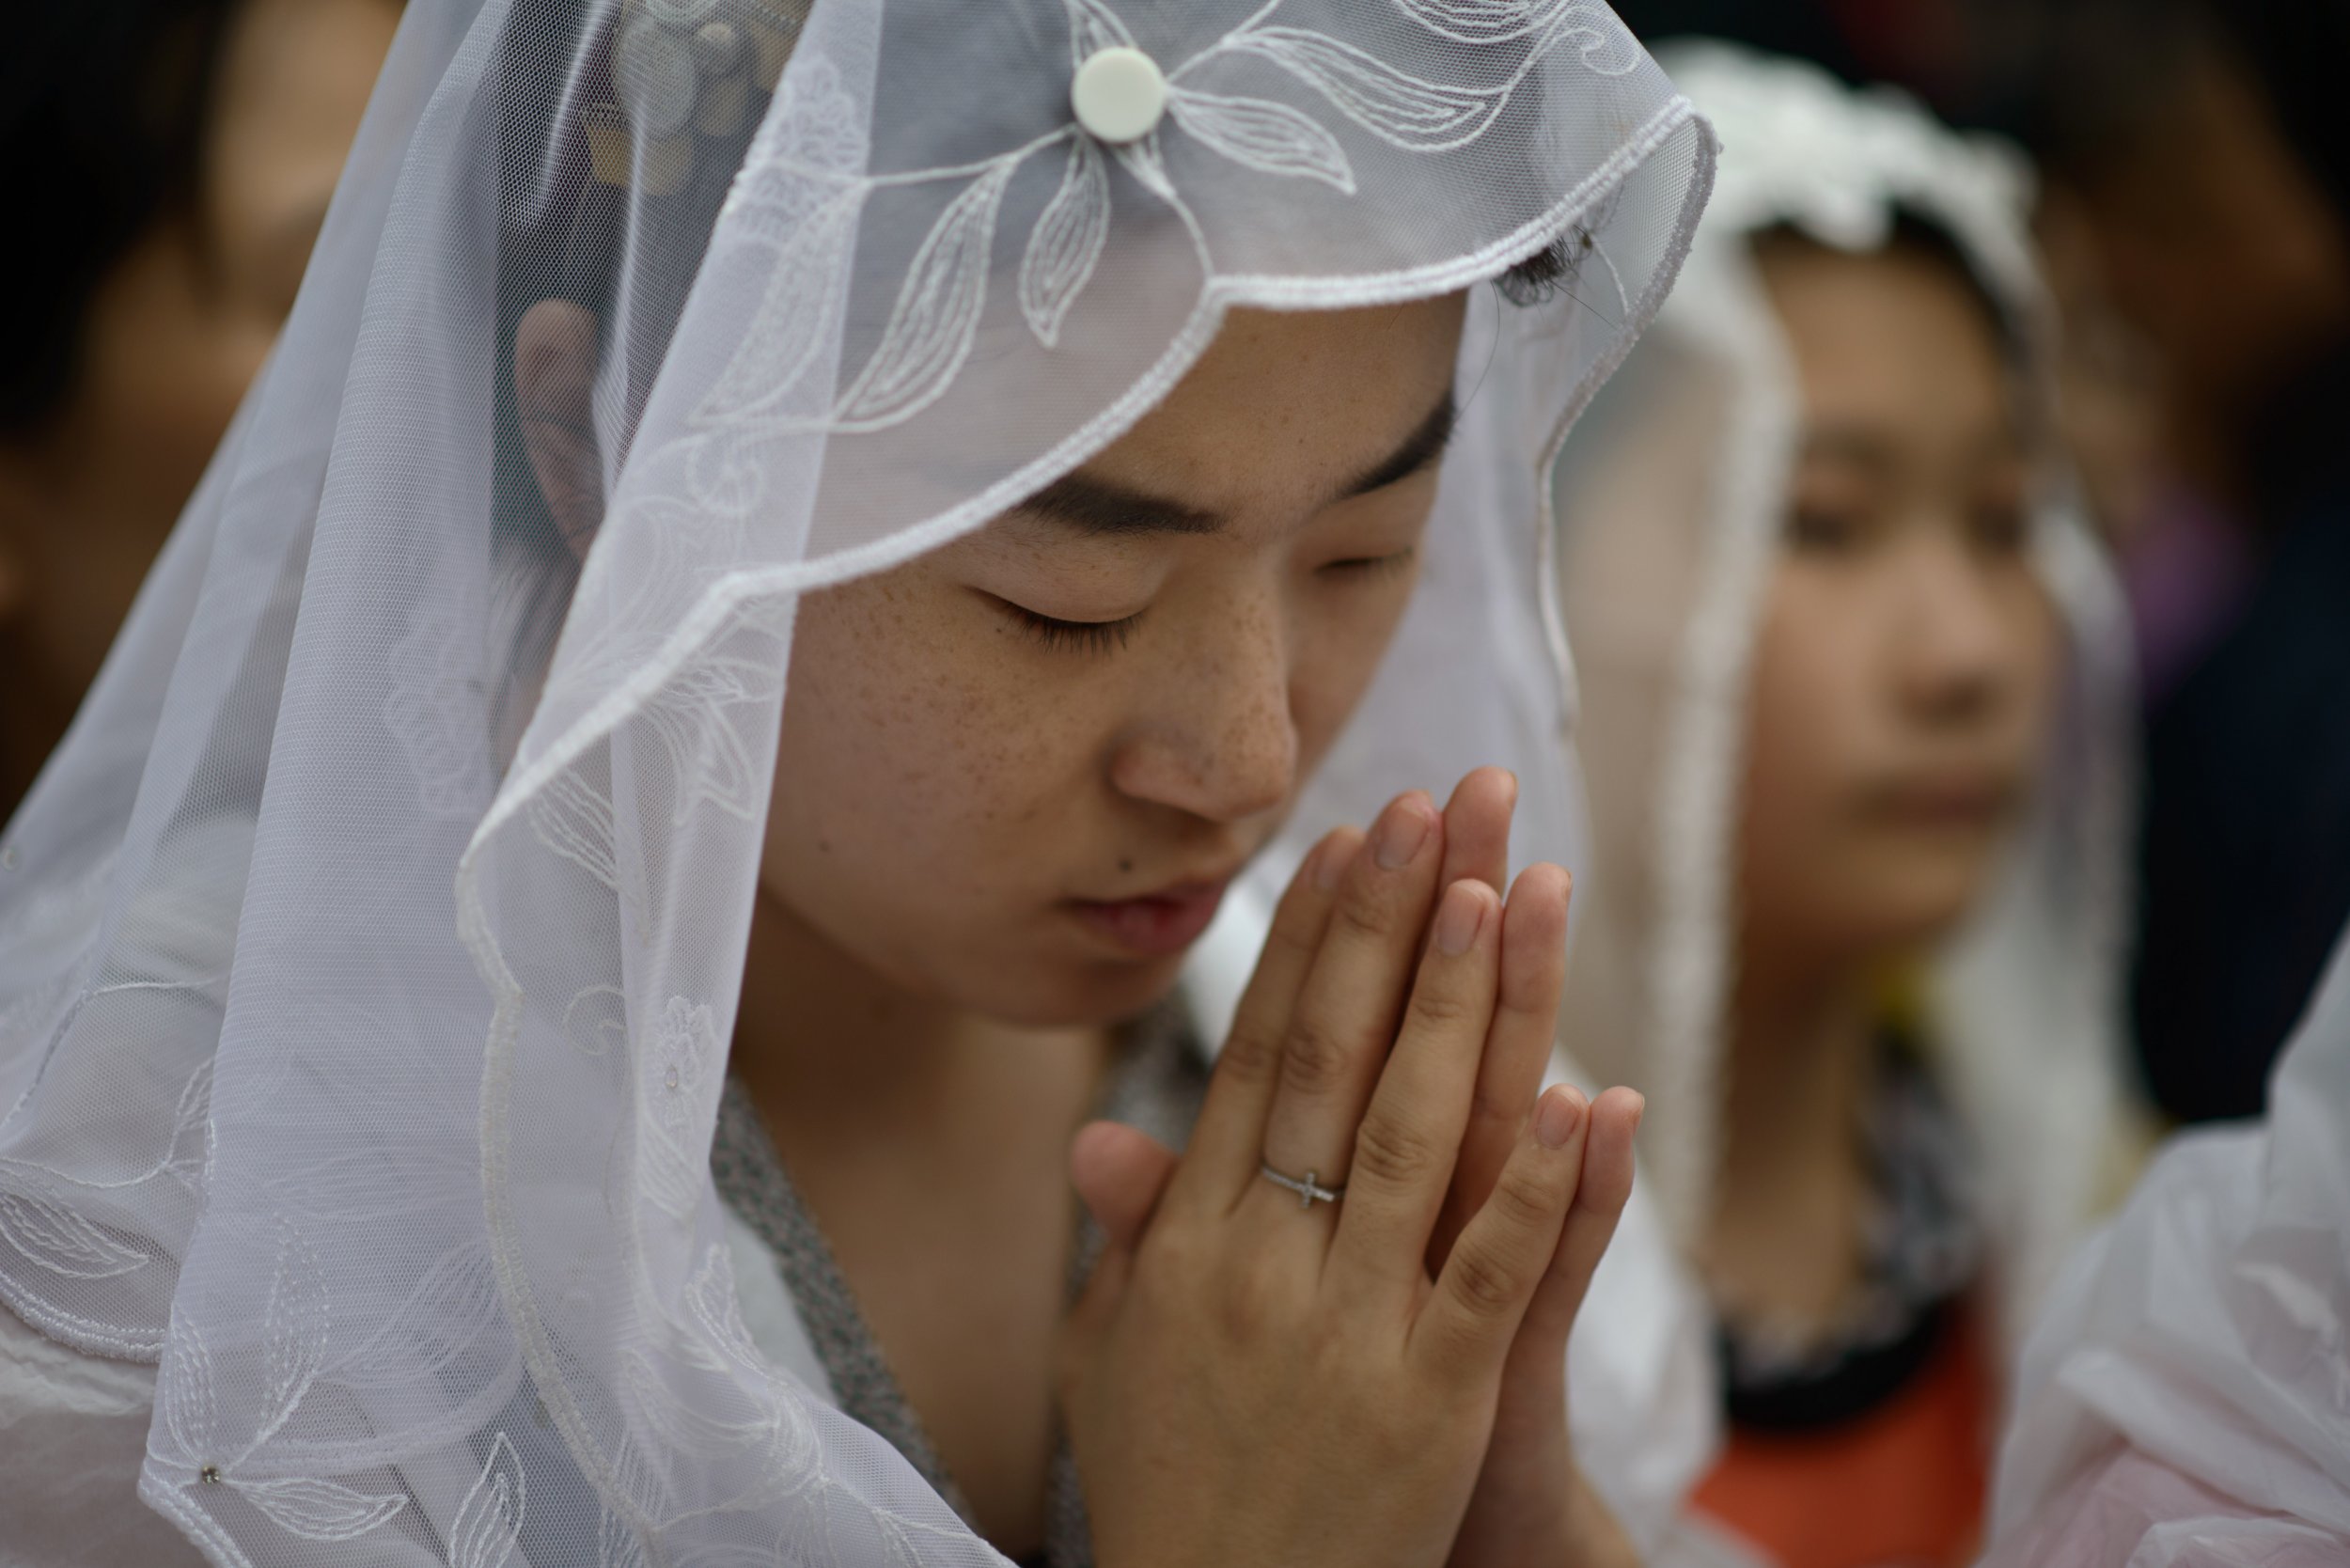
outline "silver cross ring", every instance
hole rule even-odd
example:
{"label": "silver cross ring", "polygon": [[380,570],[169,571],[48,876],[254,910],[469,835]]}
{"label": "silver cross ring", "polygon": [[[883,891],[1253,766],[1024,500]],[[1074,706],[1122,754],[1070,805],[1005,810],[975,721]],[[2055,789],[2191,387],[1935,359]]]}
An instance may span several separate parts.
{"label": "silver cross ring", "polygon": [[1315,1201],[1324,1201],[1335,1204],[1344,1196],[1344,1187],[1327,1187],[1318,1184],[1316,1172],[1310,1170],[1301,1179],[1287,1175],[1265,1164],[1261,1166],[1261,1172],[1264,1178],[1283,1188],[1298,1195],[1300,1208],[1310,1208]]}

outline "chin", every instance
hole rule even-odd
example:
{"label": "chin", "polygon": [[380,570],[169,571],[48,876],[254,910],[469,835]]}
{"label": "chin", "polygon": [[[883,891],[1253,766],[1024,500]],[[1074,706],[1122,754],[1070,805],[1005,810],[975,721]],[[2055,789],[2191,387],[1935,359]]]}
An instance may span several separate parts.
{"label": "chin", "polygon": [[1143,1012],[1172,992],[1180,976],[1184,954],[1120,963],[1041,959],[1029,965],[1001,967],[974,982],[959,999],[973,1011],[1016,1027],[1045,1029],[1099,1027],[1118,1024]]}
{"label": "chin", "polygon": [[1930,865],[1912,868],[1883,892],[1880,925],[1888,947],[1912,949],[1931,947],[1953,933],[1974,912],[1987,888],[1979,863]]}

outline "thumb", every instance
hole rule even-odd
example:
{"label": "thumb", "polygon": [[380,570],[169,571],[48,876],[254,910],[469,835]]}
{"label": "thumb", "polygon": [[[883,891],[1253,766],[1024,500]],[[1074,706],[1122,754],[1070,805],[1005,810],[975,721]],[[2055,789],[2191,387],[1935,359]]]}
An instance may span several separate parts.
{"label": "thumb", "polygon": [[1178,1157],[1155,1139],[1136,1129],[1112,1121],[1095,1121],[1080,1129],[1071,1148],[1071,1180],[1112,1249],[1130,1249],[1137,1245],[1178,1163]]}

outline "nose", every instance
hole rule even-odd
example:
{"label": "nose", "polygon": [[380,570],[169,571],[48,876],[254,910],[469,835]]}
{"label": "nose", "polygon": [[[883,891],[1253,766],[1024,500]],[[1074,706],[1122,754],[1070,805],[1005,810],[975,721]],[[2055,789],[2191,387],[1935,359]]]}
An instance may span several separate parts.
{"label": "nose", "polygon": [[1120,741],[1111,765],[1112,783],[1123,795],[1218,823],[1232,823],[1273,811],[1287,802],[1296,782],[1299,743],[1291,693],[1291,659],[1278,613],[1269,604],[1246,606],[1218,626],[1209,645],[1161,676],[1156,709]]}
{"label": "nose", "polygon": [[1902,700],[1917,716],[1937,725],[1969,725],[1997,711],[2013,683],[2018,659],[2017,630],[1992,573],[1953,528],[1919,529],[1912,540],[1901,591],[1887,606],[1894,615],[1895,674]]}

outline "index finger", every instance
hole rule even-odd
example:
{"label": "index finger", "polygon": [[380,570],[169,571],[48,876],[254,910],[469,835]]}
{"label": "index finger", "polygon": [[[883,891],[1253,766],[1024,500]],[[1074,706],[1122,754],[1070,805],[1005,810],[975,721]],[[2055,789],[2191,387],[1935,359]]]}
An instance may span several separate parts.
{"label": "index finger", "polygon": [[1338,886],[1362,843],[1362,832],[1350,826],[1331,831],[1306,855],[1276,911],[1267,937],[1211,1077],[1201,1111],[1166,1200],[1170,1204],[1211,1202],[1227,1209],[1258,1177],[1266,1115],[1276,1088],[1288,1024],[1328,926]]}

